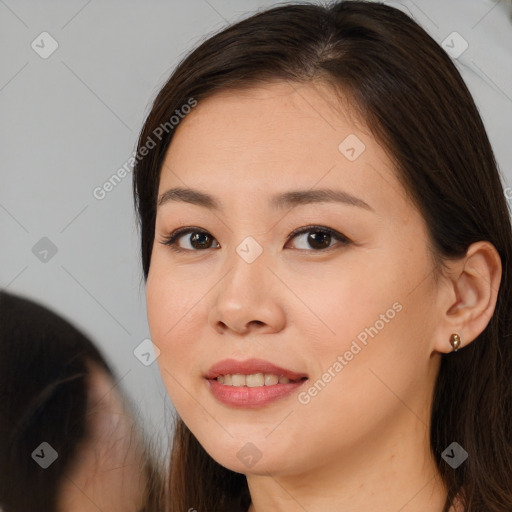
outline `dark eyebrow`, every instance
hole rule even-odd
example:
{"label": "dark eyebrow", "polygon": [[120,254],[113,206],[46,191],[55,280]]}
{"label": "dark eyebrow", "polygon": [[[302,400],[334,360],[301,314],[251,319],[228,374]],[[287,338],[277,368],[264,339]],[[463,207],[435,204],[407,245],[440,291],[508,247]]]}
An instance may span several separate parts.
{"label": "dark eyebrow", "polygon": [[363,200],[344,191],[329,189],[311,189],[309,190],[303,190],[291,191],[274,196],[271,201],[271,205],[277,209],[282,209],[299,205],[321,202],[338,202],[362,208],[373,211],[373,208]]}
{"label": "dark eyebrow", "polygon": [[[374,211],[373,208],[361,199],[341,190],[325,189],[313,189],[309,190],[298,190],[276,195],[271,199],[271,206],[275,209],[280,209],[320,202],[338,202]],[[163,193],[158,200],[158,207],[170,201],[181,201],[218,211],[222,209],[221,203],[211,195],[194,189],[177,187],[170,189]]]}
{"label": "dark eyebrow", "polygon": [[170,189],[163,193],[158,200],[157,205],[160,206],[171,201],[180,201],[205,207],[209,209],[218,210],[222,209],[220,204],[218,201],[208,194],[194,189],[177,187]]}

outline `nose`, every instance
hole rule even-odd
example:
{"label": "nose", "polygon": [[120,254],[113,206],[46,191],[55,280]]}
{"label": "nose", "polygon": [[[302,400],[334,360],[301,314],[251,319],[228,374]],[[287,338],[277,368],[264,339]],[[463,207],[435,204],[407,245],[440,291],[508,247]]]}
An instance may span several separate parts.
{"label": "nose", "polygon": [[238,335],[246,335],[251,333],[266,334],[278,332],[284,328],[285,322],[285,312],[282,301],[282,295],[283,291],[279,280],[270,269],[264,251],[256,260],[249,263],[235,252],[228,262],[227,274],[214,289],[214,302],[209,314],[209,324],[220,334],[234,333]]}

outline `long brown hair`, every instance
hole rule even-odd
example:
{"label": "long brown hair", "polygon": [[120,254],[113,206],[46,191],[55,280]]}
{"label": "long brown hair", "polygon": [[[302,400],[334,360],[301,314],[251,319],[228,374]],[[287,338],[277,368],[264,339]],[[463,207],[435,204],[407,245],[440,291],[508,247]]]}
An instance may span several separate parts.
{"label": "long brown hair", "polygon": [[[140,223],[142,267],[147,280],[155,231],[156,203],[162,163],[174,133],[169,126],[163,137],[155,137],[155,131],[192,99],[198,102],[220,90],[237,90],[278,80],[299,83],[322,81],[350,98],[375,137],[390,154],[404,188],[422,214],[429,229],[429,241],[441,273],[444,259],[462,257],[470,244],[484,239],[494,244],[502,260],[503,274],[494,315],[481,335],[461,351],[443,356],[434,394],[431,423],[431,449],[448,492],[443,512],[447,511],[459,492],[466,512],[501,512],[512,509],[512,411],[511,278],[512,235],[509,212],[495,158],[477,107],[450,57],[417,23],[398,9],[374,2],[346,1],[323,5],[287,3],[253,15],[208,38],[182,60],[158,94],[139,137],[138,152],[152,139],[157,145],[143,156],[138,154],[133,177],[135,203]],[[178,416],[170,463],[169,495],[171,512],[193,508],[210,511],[247,510],[250,500],[245,477],[220,466],[202,448],[196,439]],[[446,464],[440,454],[455,440],[469,453],[469,458],[455,470]]]}

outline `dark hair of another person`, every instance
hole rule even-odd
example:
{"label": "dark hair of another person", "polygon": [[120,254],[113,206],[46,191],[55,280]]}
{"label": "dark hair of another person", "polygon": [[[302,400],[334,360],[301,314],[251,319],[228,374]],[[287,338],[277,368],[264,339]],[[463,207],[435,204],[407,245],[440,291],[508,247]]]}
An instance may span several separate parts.
{"label": "dark hair of another person", "polygon": [[[88,377],[88,362],[94,362],[114,380],[113,372],[97,348],[88,338],[60,316],[35,302],[4,291],[0,291],[0,507],[6,512],[53,512],[57,509],[59,488],[76,457],[81,443],[88,438],[87,417]],[[147,450],[146,466],[140,470],[146,473],[147,483],[144,511],[158,511],[160,476]],[[32,454],[42,442],[47,442],[58,454],[57,459],[45,470],[32,459]]]}
{"label": "dark hair of another person", "polygon": [[[199,102],[219,91],[238,91],[283,80],[292,87],[310,82],[326,84],[350,101],[394,163],[401,183],[426,221],[437,277],[442,275],[444,260],[463,257],[470,244],[484,240],[493,243],[501,257],[503,273],[495,311],[483,333],[472,343],[456,353],[444,355],[436,383],[430,429],[431,449],[448,492],[444,512],[448,510],[456,494],[460,492],[467,512],[500,512],[512,510],[512,411],[511,278],[512,237],[509,213],[493,151],[474,100],[449,55],[414,21],[400,10],[375,2],[346,1],[323,5],[289,3],[255,14],[206,39],[180,62],[153,102],[138,141],[138,152],[151,137],[157,145],[135,163],[133,178],[134,198],[140,227],[142,267],[147,280],[155,231],[156,205],[162,163],[175,131],[171,130],[158,141],[153,132],[192,98]],[[171,459],[169,489],[172,512],[192,508],[209,511],[246,510],[251,502],[245,476],[220,466],[206,453],[184,423],[178,417]],[[440,454],[455,440],[469,453],[469,458],[455,470],[445,463]]]}

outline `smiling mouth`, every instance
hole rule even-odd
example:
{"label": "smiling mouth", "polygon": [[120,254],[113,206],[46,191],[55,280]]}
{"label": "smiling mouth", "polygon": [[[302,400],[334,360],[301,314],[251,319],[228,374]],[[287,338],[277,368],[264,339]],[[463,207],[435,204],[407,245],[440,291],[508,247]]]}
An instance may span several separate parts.
{"label": "smiling mouth", "polygon": [[208,385],[209,390],[218,401],[227,406],[239,408],[262,408],[276,401],[286,398],[303,386],[309,377],[303,376],[293,380],[289,377],[283,375],[258,373],[248,374],[235,373],[233,374],[221,374],[205,378],[205,381]]}
{"label": "smiling mouth", "polygon": [[236,373],[234,374],[230,374],[218,375],[216,378],[207,380],[214,380],[226,386],[239,387],[254,387],[273,386],[281,384],[297,383],[308,379],[304,377],[297,379],[291,379],[283,375],[279,375],[270,373],[262,373],[244,374]]}

